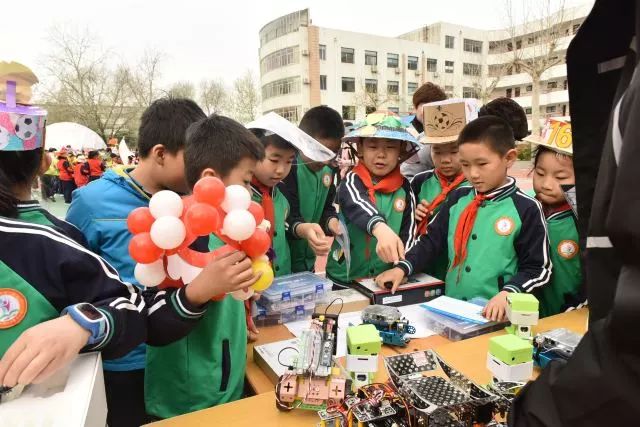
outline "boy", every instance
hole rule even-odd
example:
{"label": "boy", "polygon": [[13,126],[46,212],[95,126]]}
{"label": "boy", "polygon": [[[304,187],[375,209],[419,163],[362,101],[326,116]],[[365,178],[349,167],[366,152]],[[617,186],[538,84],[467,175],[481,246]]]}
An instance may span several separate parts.
{"label": "boy", "polygon": [[334,242],[327,264],[327,277],[334,281],[335,287],[348,287],[352,280],[378,274],[388,268],[391,262],[396,262],[404,258],[405,243],[409,247],[413,241],[415,229],[414,213],[415,205],[414,197],[408,181],[400,173],[399,164],[417,150],[418,143],[398,117],[386,112],[371,113],[351,132],[344,138],[348,142],[356,144],[359,163],[348,173],[338,189],[338,202],[341,214],[344,218],[350,241],[350,265],[348,269],[344,253],[338,241]]}
{"label": "boy", "polygon": [[572,144],[571,123],[548,119],[539,136],[530,136],[526,140],[537,146],[534,163],[533,187],[537,198],[543,206],[549,234],[550,246],[550,256],[553,263],[553,271],[549,285],[542,288],[540,295],[540,317],[551,316],[585,304],[585,298],[581,293],[582,277],[577,219],[571,207],[565,198],[563,186],[573,187],[575,183],[572,155],[573,155]]}
{"label": "boy", "polygon": [[528,134],[528,124],[525,110],[516,102],[513,99],[504,97],[499,97],[482,106],[478,112],[478,117],[489,115],[497,116],[503,119],[510,124],[516,141],[523,140]]}
{"label": "boy", "polygon": [[[339,223],[334,205],[335,193],[334,177],[336,172],[326,163],[314,162],[304,155],[300,153],[290,172],[278,186],[290,205],[292,217],[300,217],[306,223],[314,223],[319,224],[326,235],[339,235]],[[299,128],[333,152],[337,154],[340,148],[344,130],[342,119],[338,112],[326,106],[318,106],[307,111],[300,122]],[[305,240],[289,238],[289,243],[291,254],[291,266],[292,272],[313,271],[317,258]]]}
{"label": "boy", "polygon": [[[147,365],[145,375],[145,398],[147,412],[154,417],[167,418],[229,402],[241,398],[243,390],[246,355],[247,332],[244,303],[227,295],[223,300],[210,302],[204,317],[189,335],[165,347],[147,347]],[[214,115],[199,121],[189,128],[184,156],[186,180],[191,189],[201,177],[212,176],[220,178],[225,185],[243,185],[250,191],[250,185],[256,166],[256,162],[264,157],[264,149],[255,136],[241,125],[233,120],[222,116]],[[212,234],[205,242],[205,250],[213,250],[225,245],[217,236]],[[250,274],[242,278],[249,281],[257,279]]]}
{"label": "boy", "polygon": [[392,281],[394,292],[404,277],[421,270],[435,261],[442,250],[448,254],[449,266],[445,281],[447,296],[465,300],[480,297],[490,300],[483,310],[483,315],[490,320],[498,321],[504,319],[508,292],[531,292],[547,284],[551,274],[551,262],[549,257],[547,232],[541,207],[539,202],[521,192],[515,185],[515,180],[507,175],[507,170],[516,160],[515,140],[509,123],[495,116],[483,116],[467,124],[459,136],[459,154],[463,172],[473,187],[464,187],[455,191],[428,227],[426,232],[408,252],[405,260],[400,261],[396,267],[381,274],[375,279],[379,286]]}
{"label": "boy", "polygon": [[[166,188],[179,193],[186,193],[188,189],[184,176],[183,153],[186,129],[193,123],[207,116],[192,100],[166,98],[157,100],[146,109],[141,118],[138,147],[141,159],[140,163],[136,168],[116,169],[109,170],[99,179],[74,193],[74,200],[67,214],[67,220],[78,227],[85,235],[92,251],[100,255],[113,265],[125,281],[137,284],[134,274],[135,261],[129,256],[128,245],[132,237],[127,227],[126,220],[129,213],[136,208],[147,206],[151,195]],[[123,358],[104,362],[106,391],[109,412],[108,419],[110,425],[124,426],[145,424],[146,420],[144,408],[144,377],[145,357],[144,346],[141,346]]]}
{"label": "boy", "polygon": [[[467,122],[477,118],[475,100],[454,100],[437,102],[424,105],[422,115],[428,123],[436,123],[439,116],[452,110],[463,109],[470,112],[464,115],[464,120],[454,125],[441,128],[427,126],[424,131],[424,137],[421,142],[431,144],[431,156],[435,169],[416,174],[411,181],[411,186],[415,196],[417,205],[415,214],[418,225],[418,236],[426,232],[427,224],[438,211],[451,192],[463,185],[468,185],[459,162],[457,136]],[[425,272],[439,279],[444,280],[448,263],[446,254],[442,253],[438,261]]]}

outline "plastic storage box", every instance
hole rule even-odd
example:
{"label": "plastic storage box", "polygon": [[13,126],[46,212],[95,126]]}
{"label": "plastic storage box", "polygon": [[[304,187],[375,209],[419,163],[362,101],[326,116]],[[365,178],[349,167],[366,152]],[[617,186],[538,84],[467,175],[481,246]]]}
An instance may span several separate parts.
{"label": "plastic storage box", "polygon": [[458,341],[502,329],[509,323],[506,322],[499,323],[497,322],[491,322],[484,324],[478,324],[439,314],[426,309],[425,310],[426,323],[428,328],[442,336],[453,341]]}
{"label": "plastic storage box", "polygon": [[280,311],[270,311],[259,304],[255,304],[253,307],[253,319],[256,326],[260,327],[276,325],[309,318],[314,312],[315,306],[315,302],[312,301],[301,305],[293,306],[287,308]]}
{"label": "plastic storage box", "polygon": [[314,307],[316,301],[321,299],[332,287],[332,282],[324,278],[309,272],[301,272],[276,278],[271,286],[263,292],[258,304],[268,312],[290,312],[292,308],[303,306],[310,304]]}

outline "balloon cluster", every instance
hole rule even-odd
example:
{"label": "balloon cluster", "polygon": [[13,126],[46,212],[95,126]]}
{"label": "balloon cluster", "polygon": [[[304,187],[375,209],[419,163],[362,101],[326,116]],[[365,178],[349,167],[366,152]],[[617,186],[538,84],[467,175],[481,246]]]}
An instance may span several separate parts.
{"label": "balloon cluster", "polygon": [[[255,291],[261,291],[269,287],[273,280],[273,272],[266,253],[270,246],[270,237],[266,230],[270,225],[264,218],[263,208],[257,203],[252,202],[249,192],[239,184],[226,187],[218,178],[206,177],[198,181],[194,187],[193,195],[182,198],[172,191],[164,190],[153,195],[148,207],[137,208],[128,215],[127,224],[129,231],[134,235],[129,244],[129,253],[137,263],[133,274],[141,285],[151,287],[173,281],[186,284],[194,280],[206,265],[216,257],[233,250],[242,250],[251,258],[253,273],[263,273],[257,282],[248,289],[233,292],[232,297],[241,300],[249,299]],[[197,252],[188,247],[200,236],[207,236],[214,233],[226,244],[222,247],[212,252]],[[225,297],[221,295],[213,299],[218,300]],[[175,286],[170,283],[166,286]]]}

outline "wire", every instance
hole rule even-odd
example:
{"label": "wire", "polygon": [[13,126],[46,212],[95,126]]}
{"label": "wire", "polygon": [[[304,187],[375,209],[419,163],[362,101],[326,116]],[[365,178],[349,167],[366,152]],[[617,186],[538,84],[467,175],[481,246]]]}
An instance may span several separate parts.
{"label": "wire", "polygon": [[289,365],[283,364],[280,360],[280,356],[282,352],[288,349],[296,351],[298,354],[299,356],[299,351],[297,348],[288,346],[289,347],[285,347],[280,350],[277,356],[277,359],[278,363],[287,368],[293,368],[293,365]]}
{"label": "wire", "polygon": [[338,312],[337,315],[338,316],[340,315],[344,305],[344,301],[342,298],[338,297],[329,303],[325,309],[324,315],[326,316],[328,312],[328,310],[335,302],[339,300],[341,304]]}

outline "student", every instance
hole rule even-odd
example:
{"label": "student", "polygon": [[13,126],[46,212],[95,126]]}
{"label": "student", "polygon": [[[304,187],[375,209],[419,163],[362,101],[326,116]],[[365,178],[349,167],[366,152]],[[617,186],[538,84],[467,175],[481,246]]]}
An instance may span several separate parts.
{"label": "student", "polygon": [[396,262],[404,258],[405,245],[409,246],[413,242],[415,230],[414,212],[415,208],[414,196],[408,181],[400,174],[399,164],[418,149],[417,142],[397,116],[386,112],[377,112],[369,115],[350,133],[345,137],[345,141],[355,144],[359,163],[348,173],[338,189],[337,201],[350,238],[350,268],[348,268],[344,251],[339,242],[334,242],[327,264],[327,277],[334,281],[335,287],[347,287],[352,280],[369,276],[375,276],[391,266],[390,262]]}
{"label": "student", "polygon": [[[335,187],[334,183],[335,173],[334,169],[325,162],[314,162],[300,152],[295,163],[291,166],[291,171],[278,186],[290,205],[292,217],[301,217],[304,222],[319,224],[326,235],[339,235],[339,223],[334,205],[335,193]],[[305,113],[299,125],[300,129],[318,141],[337,155],[340,149],[344,128],[340,114],[331,108],[324,106],[319,106],[311,109]],[[289,238],[289,243],[291,254],[291,272],[314,271],[316,256],[305,240]]]}
{"label": "student", "polygon": [[41,184],[42,200],[50,200],[55,203],[55,196],[59,173],[56,164],[53,160],[53,152],[55,152],[55,149],[49,149],[45,154],[48,159],[48,166],[47,168],[41,177]]}
{"label": "student", "polygon": [[435,261],[442,250],[448,254],[449,266],[445,281],[447,296],[465,300],[479,297],[489,300],[483,310],[483,315],[490,320],[504,320],[507,302],[506,297],[509,292],[532,292],[547,284],[551,275],[551,264],[547,231],[540,203],[522,192],[516,187],[515,180],[507,175],[507,171],[516,159],[515,143],[512,130],[507,122],[497,116],[483,116],[467,124],[459,136],[459,154],[463,171],[473,187],[464,187],[455,191],[428,227],[426,232],[408,252],[405,260],[401,260],[397,266],[379,275],[375,281],[381,286],[391,281],[395,291],[403,278],[415,271],[420,271]]}
{"label": "student", "polygon": [[[207,116],[192,100],[165,98],[155,101],[146,109],[141,118],[138,141],[138,148],[141,158],[140,164],[135,168],[113,169],[106,171],[102,178],[86,186],[74,193],[74,200],[67,214],[67,220],[78,227],[84,234],[92,251],[100,255],[116,268],[125,281],[137,284],[134,274],[135,261],[129,256],[128,245],[132,237],[126,225],[126,217],[135,208],[148,206],[150,196],[161,190],[166,189],[185,194],[188,190],[185,179],[183,155],[186,129],[193,123]],[[144,408],[144,378],[145,356],[144,346],[141,346],[123,358],[104,362],[109,424],[123,426],[144,424],[146,420]]]}
{"label": "student", "polygon": [[[464,185],[469,185],[464,176],[459,159],[458,134],[467,122],[476,118],[476,112],[475,100],[470,99],[466,100],[453,100],[430,103],[423,106],[422,116],[426,118],[426,123],[435,123],[438,117],[450,109],[460,108],[469,109],[469,114],[465,115],[464,120],[454,126],[440,127],[427,126],[424,131],[424,136],[420,141],[431,145],[431,157],[435,168],[415,175],[411,181],[411,186],[416,198],[416,221],[418,225],[418,235],[425,234],[428,223],[439,210],[452,191]],[[447,254],[442,253],[437,261],[424,272],[444,281],[448,263]]]}
{"label": "student", "polygon": [[72,192],[76,189],[76,185],[73,176],[73,168],[71,164],[67,158],[68,152],[66,148],[62,148],[58,154],[57,168],[59,172],[59,178],[61,185],[65,203],[70,204],[72,200]]}
{"label": "student", "polygon": [[77,157],[77,163],[73,166],[74,172],[74,181],[77,187],[80,188],[88,184],[90,171],[89,168],[89,163],[87,163],[85,158],[82,154]]}
{"label": "student", "polygon": [[549,118],[540,136],[531,136],[525,140],[537,145],[534,162],[533,186],[537,198],[543,206],[550,240],[550,255],[553,267],[550,283],[540,290],[540,317],[550,316],[587,303],[581,293],[582,277],[577,219],[571,207],[564,196],[563,186],[573,187],[575,183],[573,164],[571,124]]}
{"label": "student", "polygon": [[525,110],[520,105],[511,98],[499,97],[482,106],[477,113],[479,117],[490,115],[497,116],[503,119],[510,124],[516,141],[522,141],[528,134],[528,123]]}
{"label": "student", "polygon": [[[167,418],[233,401],[242,398],[246,358],[247,330],[244,303],[228,296],[222,300],[211,302],[204,318],[188,336],[165,347],[147,347],[147,366],[145,374],[145,396],[147,412],[154,417]],[[200,178],[210,176],[219,177],[225,185],[241,185],[249,190],[256,164],[264,155],[264,148],[253,134],[234,120],[221,116],[213,115],[199,121],[189,128],[185,150],[185,173],[189,187],[193,187]],[[248,269],[239,276],[249,285],[257,279],[251,271],[249,258],[242,261]],[[209,250],[217,249],[225,244],[213,233],[205,242]]]}
{"label": "student", "polygon": [[87,163],[89,171],[89,182],[94,181],[102,177],[106,168],[105,164],[101,158],[98,151],[89,151]]}

